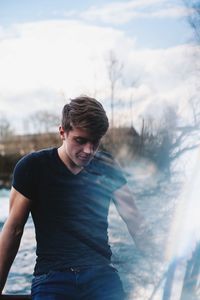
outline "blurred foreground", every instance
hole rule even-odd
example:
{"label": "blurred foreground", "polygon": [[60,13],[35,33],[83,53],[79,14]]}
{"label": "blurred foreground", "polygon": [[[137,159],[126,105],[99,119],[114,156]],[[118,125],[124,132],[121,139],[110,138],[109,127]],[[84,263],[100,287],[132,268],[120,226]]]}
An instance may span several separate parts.
{"label": "blurred foreground", "polygon": [[[111,205],[109,217],[111,226],[109,228],[109,238],[113,253],[112,261],[119,271],[126,292],[131,300],[135,299],[140,300],[195,300],[200,299],[198,292],[199,291],[198,282],[200,268],[199,263],[199,246],[193,242],[193,245],[189,244],[187,251],[178,252],[178,248],[183,249],[186,245],[181,246],[180,236],[186,236],[186,229],[182,226],[182,232],[175,232],[173,228],[174,221],[178,221],[177,208],[181,200],[181,193],[183,186],[183,179],[180,173],[175,173],[167,180],[165,175],[163,180],[162,174],[152,161],[145,159],[135,159],[124,169],[131,189],[134,197],[139,208],[146,218],[149,225],[149,230],[153,233],[153,237],[157,247],[156,253],[150,253],[149,259],[143,258],[136,248],[132,239],[129,234],[125,225],[117,213],[114,205]],[[19,253],[11,270],[7,284],[4,292],[10,294],[29,294],[35,258],[35,250],[34,231],[31,218],[29,218],[25,230]],[[0,190],[0,226],[1,228],[8,213],[8,204],[9,190]]]}

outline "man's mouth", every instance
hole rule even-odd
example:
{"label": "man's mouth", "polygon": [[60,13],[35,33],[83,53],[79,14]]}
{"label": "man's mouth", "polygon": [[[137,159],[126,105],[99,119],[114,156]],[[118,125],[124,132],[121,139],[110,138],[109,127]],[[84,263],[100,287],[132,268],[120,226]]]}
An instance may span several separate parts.
{"label": "man's mouth", "polygon": [[79,155],[78,158],[82,160],[86,161],[90,160],[91,156]]}

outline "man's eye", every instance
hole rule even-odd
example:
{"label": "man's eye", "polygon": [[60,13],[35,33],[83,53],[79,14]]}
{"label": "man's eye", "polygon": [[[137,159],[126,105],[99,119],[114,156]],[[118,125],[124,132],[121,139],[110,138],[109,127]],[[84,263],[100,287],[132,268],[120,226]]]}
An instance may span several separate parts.
{"label": "man's eye", "polygon": [[100,141],[98,140],[93,142],[94,147],[97,147],[100,143]]}
{"label": "man's eye", "polygon": [[78,144],[85,144],[86,143],[86,139],[81,138],[77,138],[75,139]]}

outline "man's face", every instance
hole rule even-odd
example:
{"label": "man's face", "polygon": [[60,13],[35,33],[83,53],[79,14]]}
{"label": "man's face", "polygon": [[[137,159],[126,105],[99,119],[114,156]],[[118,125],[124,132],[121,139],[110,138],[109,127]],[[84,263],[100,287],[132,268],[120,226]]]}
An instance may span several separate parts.
{"label": "man's face", "polygon": [[68,132],[65,132],[63,128],[61,126],[60,128],[60,134],[63,141],[64,149],[68,159],[77,166],[82,167],[86,166],[91,161],[95,154],[98,148],[100,143],[100,139],[94,141],[94,137],[90,135],[92,134],[86,130],[79,128],[74,128]]}

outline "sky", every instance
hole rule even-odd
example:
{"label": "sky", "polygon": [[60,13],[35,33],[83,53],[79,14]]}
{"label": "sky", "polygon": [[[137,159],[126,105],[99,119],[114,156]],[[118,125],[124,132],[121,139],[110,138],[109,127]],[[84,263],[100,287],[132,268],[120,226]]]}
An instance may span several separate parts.
{"label": "sky", "polygon": [[142,118],[162,118],[165,108],[172,107],[185,120],[191,118],[190,99],[197,97],[196,80],[194,64],[196,47],[192,30],[188,22],[188,17],[192,14],[192,10],[186,9],[183,0],[127,0],[100,1],[36,0],[32,1],[22,0],[0,0],[0,115],[8,118],[16,132],[21,133],[28,131],[28,120],[33,113],[42,110],[48,110],[53,113],[59,113],[68,99],[83,94],[95,97],[103,103],[110,118],[110,84],[108,72],[108,67],[111,57],[115,58],[117,62],[118,77],[115,88],[115,125],[133,124],[139,129]]}

